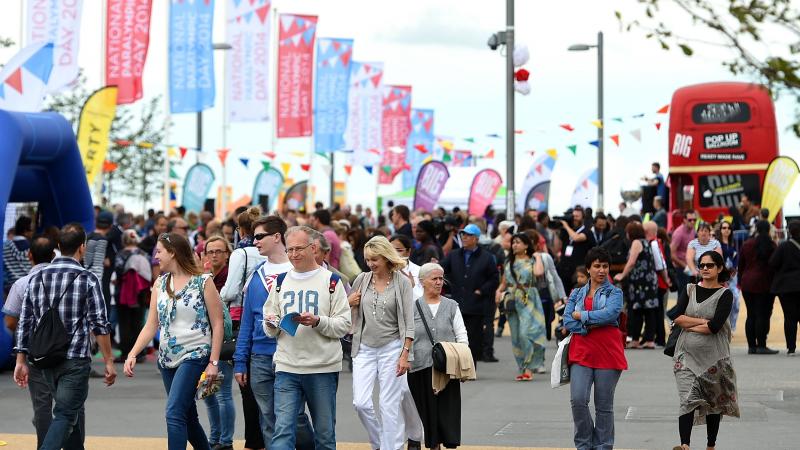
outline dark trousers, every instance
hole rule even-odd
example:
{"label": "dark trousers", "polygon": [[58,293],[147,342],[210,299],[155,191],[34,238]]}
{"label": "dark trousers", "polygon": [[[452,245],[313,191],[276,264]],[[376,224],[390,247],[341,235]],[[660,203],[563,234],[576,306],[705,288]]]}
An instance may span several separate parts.
{"label": "dark trousers", "polygon": [[[242,402],[244,421],[245,448],[258,449],[265,448],[264,440],[260,423],[260,412],[259,408],[249,384],[245,384],[244,386],[240,386],[240,390],[242,398]],[[248,381],[250,378],[250,369],[248,364]]]}
{"label": "dark trousers", "polygon": [[[654,340],[655,336],[656,320],[658,312],[657,308],[640,309],[631,309],[628,321],[628,333],[634,343],[638,342],[643,337],[644,342],[650,342]],[[644,333],[642,333],[642,327],[644,324]]]}
{"label": "dark trousers", "polygon": [[53,417],[40,448],[44,450],[71,449],[83,449],[85,434],[83,419],[84,415],[84,405],[89,391],[89,374],[91,370],[91,359],[85,359],[69,359],[53,368],[41,370],[41,372],[55,403],[52,413]]}
{"label": "dark trousers", "polygon": [[495,355],[493,346],[494,340],[494,320],[497,308],[497,304],[493,304],[490,311],[484,316],[483,333],[483,351],[482,355],[491,356]]}
{"label": "dark trousers", "polygon": [[770,327],[770,323],[774,302],[774,296],[770,293],[755,293],[742,291],[742,295],[744,299],[747,312],[747,317],[745,325],[745,330],[749,348],[763,348],[767,346],[767,338]]}
{"label": "dark trousers", "polygon": [[[679,432],[682,445],[690,445],[690,441],[694,417],[694,410],[692,412],[679,416]],[[721,419],[721,414],[710,414],[706,416],[707,438],[707,447],[715,447]]]}
{"label": "dark trousers", "polygon": [[133,347],[140,331],[143,327],[144,313],[144,308],[117,305],[119,333],[120,331],[119,342],[122,357],[126,358]]}
{"label": "dark trousers", "polygon": [[469,345],[475,364],[482,359],[483,353],[483,332],[485,316],[483,315],[463,315],[463,318],[468,335]]}
{"label": "dark trousers", "polygon": [[542,299],[543,312],[545,320],[545,324],[546,338],[548,341],[552,339],[552,323],[555,319],[555,314],[554,303],[549,299]]}
{"label": "dark trousers", "polygon": [[669,291],[666,289],[658,288],[658,295],[659,303],[657,309],[655,327],[655,343],[660,346],[664,346],[666,341],[665,318],[665,308]]}
{"label": "dark trousers", "polygon": [[796,341],[798,322],[800,322],[800,292],[790,293],[780,294],[779,297],[780,303],[783,310],[784,318],[784,330],[787,347],[788,350],[796,350]]}

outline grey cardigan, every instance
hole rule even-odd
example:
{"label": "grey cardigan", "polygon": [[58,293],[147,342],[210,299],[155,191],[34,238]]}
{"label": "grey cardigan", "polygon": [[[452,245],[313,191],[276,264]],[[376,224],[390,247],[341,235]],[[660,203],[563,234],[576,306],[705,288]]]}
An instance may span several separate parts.
{"label": "grey cardigan", "polygon": [[[393,281],[396,287],[395,292],[399,292],[400,297],[396,302],[397,308],[398,328],[402,342],[407,338],[414,339],[414,324],[413,291],[410,280],[398,270],[393,272]],[[351,354],[353,358],[357,356],[361,341],[361,333],[364,325],[363,320],[363,315],[360,307],[356,306],[351,307],[353,321],[353,338]],[[372,276],[372,272],[365,272],[358,275],[354,281],[352,287],[352,292],[357,291],[363,293],[368,287]],[[409,353],[409,361],[413,360],[413,353]]]}

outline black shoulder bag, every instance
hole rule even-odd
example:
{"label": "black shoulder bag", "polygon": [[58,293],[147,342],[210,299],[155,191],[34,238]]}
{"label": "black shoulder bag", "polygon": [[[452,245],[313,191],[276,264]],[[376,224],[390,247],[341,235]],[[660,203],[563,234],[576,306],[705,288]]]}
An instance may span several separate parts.
{"label": "black shoulder bag", "polygon": [[417,299],[416,305],[422,321],[432,345],[432,352],[433,368],[439,372],[446,373],[447,361],[447,355],[441,343],[435,341],[429,327],[424,313],[419,301]]}

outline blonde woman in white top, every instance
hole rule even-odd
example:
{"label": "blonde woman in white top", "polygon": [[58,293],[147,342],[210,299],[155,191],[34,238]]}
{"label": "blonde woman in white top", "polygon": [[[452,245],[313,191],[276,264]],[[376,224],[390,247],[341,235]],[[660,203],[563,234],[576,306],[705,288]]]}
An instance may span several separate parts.
{"label": "blonde woman in white top", "polygon": [[[352,356],[353,360],[353,403],[360,420],[366,429],[373,448],[397,450],[405,446],[406,436],[404,421],[421,425],[417,414],[409,415],[416,412],[407,383],[406,374],[410,366],[409,358],[414,335],[414,316],[411,280],[401,272],[407,265],[385,237],[377,236],[369,240],[364,248],[365,259],[371,271],[359,275],[354,282],[349,302],[354,311]],[[377,419],[373,402],[373,388],[377,380],[380,393],[381,423]],[[409,448],[418,448],[420,433],[416,436],[409,432],[412,441]]]}

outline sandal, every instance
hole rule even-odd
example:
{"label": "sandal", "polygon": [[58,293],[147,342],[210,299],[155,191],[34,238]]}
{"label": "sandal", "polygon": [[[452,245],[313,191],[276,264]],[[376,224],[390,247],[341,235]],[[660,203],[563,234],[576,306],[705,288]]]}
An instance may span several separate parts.
{"label": "sandal", "polygon": [[524,375],[522,374],[515,376],[515,381],[523,381],[524,377]]}
{"label": "sandal", "polygon": [[519,381],[532,381],[533,379],[533,374],[531,373],[523,373],[521,376],[521,380]]}

